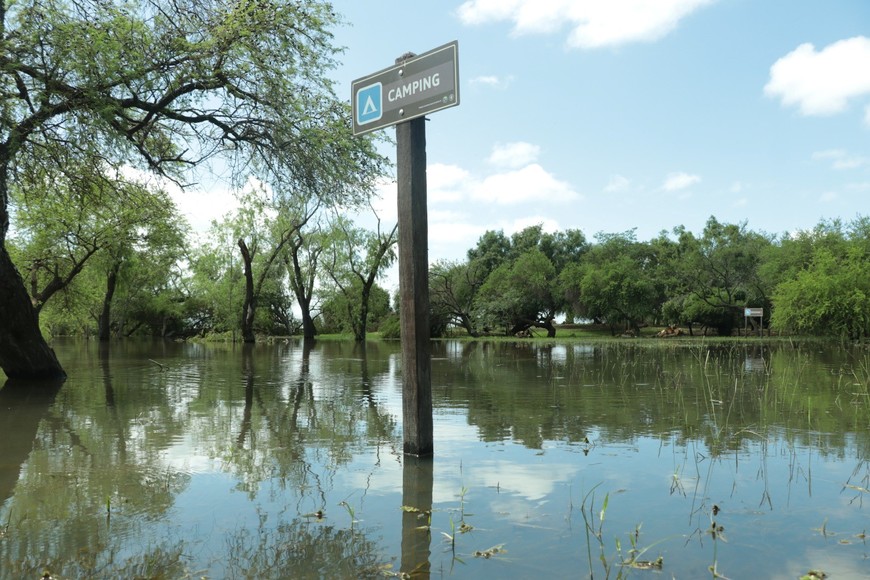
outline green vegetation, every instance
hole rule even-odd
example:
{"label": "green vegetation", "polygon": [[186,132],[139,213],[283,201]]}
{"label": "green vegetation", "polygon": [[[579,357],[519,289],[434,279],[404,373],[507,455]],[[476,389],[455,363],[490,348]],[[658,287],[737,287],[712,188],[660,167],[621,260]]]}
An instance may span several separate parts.
{"label": "green vegetation", "polygon": [[595,235],[595,243],[587,243],[581,231],[547,234],[537,225],[507,238],[500,232],[487,232],[468,253],[467,261],[434,264],[430,277],[434,328],[462,328],[468,336],[493,335],[528,336],[536,327],[555,337],[554,316],[563,314],[567,321],[586,320],[590,329],[607,328],[612,336],[648,334],[649,327],[671,327],[675,334],[733,336],[747,326],[757,334],[759,318],[745,318],[745,308],[763,308],[763,330],[856,340],[870,337],[870,220],[860,216],[851,222],[822,221],[813,230],[774,235],[749,231],[744,224],[723,224],[711,216],[699,237],[680,226],[648,242],[638,241],[633,232]]}
{"label": "green vegetation", "polygon": [[[351,136],[348,105],[334,93],[330,73],[339,57],[330,31],[341,22],[328,2],[242,2],[149,0],[145,2],[0,0],[0,36],[5,46],[0,73],[0,269],[0,367],[11,377],[60,377],[64,373],[42,335],[191,337],[218,334],[253,343],[257,336],[346,332],[359,342],[385,322],[385,335],[397,336],[396,315],[377,283],[395,260],[396,224],[377,224],[372,232],[359,227],[345,216],[368,205],[378,180],[389,174],[389,161],[379,154],[373,138]],[[687,332],[731,336],[745,324],[744,308],[764,308],[764,323],[780,332],[829,336],[853,340],[870,338],[870,218],[858,216],[852,222],[824,221],[810,231],[769,234],[710,218],[699,236],[679,226],[649,241],[637,241],[634,231],[596,234],[591,242],[582,231],[546,232],[536,225],[511,235],[489,230],[461,261],[434,263],[430,273],[433,335],[442,336],[459,329],[469,336],[526,336],[535,328],[555,338],[557,317],[603,324],[614,335],[654,326],[685,327]],[[215,223],[205,239],[191,240],[166,189],[198,180],[220,182],[212,167],[220,167],[239,197],[239,208]]]}

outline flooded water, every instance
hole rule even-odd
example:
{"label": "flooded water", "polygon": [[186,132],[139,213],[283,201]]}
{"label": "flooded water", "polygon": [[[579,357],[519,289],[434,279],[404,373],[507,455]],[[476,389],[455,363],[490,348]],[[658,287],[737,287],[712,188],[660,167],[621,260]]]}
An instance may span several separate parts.
{"label": "flooded water", "polygon": [[0,578],[201,578],[345,578],[398,576],[471,578],[658,577],[797,578],[815,569],[833,578],[870,578],[870,550],[865,535],[870,524],[870,353],[867,349],[801,344],[684,345],[653,341],[593,344],[438,342],[433,348],[434,460],[419,460],[402,456],[401,358],[398,344],[291,343],[253,347],[162,343],[117,343],[107,350],[87,341],[54,344],[70,378],[58,388],[0,389]]}

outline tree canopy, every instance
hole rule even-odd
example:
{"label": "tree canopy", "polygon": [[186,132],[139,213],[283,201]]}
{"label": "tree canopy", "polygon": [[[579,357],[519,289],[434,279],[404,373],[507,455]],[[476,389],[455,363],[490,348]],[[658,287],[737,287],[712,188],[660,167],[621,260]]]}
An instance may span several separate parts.
{"label": "tree canopy", "polygon": [[40,167],[50,174],[69,175],[79,181],[102,180],[108,168],[130,165],[164,174],[184,184],[188,169],[217,158],[241,183],[253,172],[283,195],[317,196],[333,200],[364,200],[371,192],[371,176],[380,172],[384,163],[370,139],[350,138],[348,105],[335,97],[327,72],[335,66],[338,50],[333,46],[331,28],[340,22],[328,1],[292,2],[273,0],[146,0],[134,3],[120,0],[25,0],[13,3],[0,0],[0,100],[0,314],[5,321],[0,333],[0,365],[9,377],[63,376],[63,370],[40,335],[29,297],[6,248],[13,184],[26,184],[25,175]]}

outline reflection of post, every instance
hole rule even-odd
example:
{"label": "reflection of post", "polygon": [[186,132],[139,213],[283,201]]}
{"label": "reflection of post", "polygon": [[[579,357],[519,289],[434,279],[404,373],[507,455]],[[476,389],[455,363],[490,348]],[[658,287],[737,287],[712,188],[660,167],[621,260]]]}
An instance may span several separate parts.
{"label": "reflection of post", "polygon": [[403,422],[404,454],[429,457],[433,452],[433,430],[429,333],[428,246],[425,133],[425,118],[420,117],[397,125],[397,159],[399,246],[399,273],[401,304],[401,327],[403,391]]}
{"label": "reflection of post", "polygon": [[2,441],[2,460],[0,460],[0,506],[12,494],[19,477],[21,465],[26,461],[32,451],[40,422],[53,404],[64,381],[56,381],[48,383],[18,382],[9,379],[0,391],[0,441]]}
{"label": "reflection of post", "polygon": [[432,507],[433,481],[433,460],[429,458],[406,457],[404,458],[403,475],[403,506],[416,508],[421,512],[402,511],[402,549],[401,572],[415,578],[429,578],[431,564],[429,560],[431,539],[431,531],[424,527],[428,522]]}

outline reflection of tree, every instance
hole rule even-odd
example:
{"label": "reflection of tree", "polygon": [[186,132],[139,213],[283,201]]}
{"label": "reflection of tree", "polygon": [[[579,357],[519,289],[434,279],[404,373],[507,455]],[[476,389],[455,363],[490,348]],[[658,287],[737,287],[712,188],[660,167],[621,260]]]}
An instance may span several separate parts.
{"label": "reflection of tree", "polygon": [[540,448],[545,441],[583,442],[592,432],[603,441],[629,441],[641,436],[675,436],[677,440],[702,439],[713,456],[747,448],[769,429],[784,429],[798,441],[820,431],[826,448],[844,449],[844,429],[860,434],[859,448],[868,449],[870,441],[860,414],[853,412],[858,392],[868,392],[867,377],[850,371],[858,362],[848,348],[821,360],[813,348],[795,348],[787,345],[764,348],[754,345],[657,346],[628,344],[564,345],[521,343],[485,343],[462,349],[461,356],[438,360],[433,371],[442,386],[435,394],[442,404],[467,404],[469,423],[476,425],[485,441],[513,439],[531,448]]}
{"label": "reflection of tree", "polygon": [[323,521],[295,519],[288,522],[281,522],[274,528],[267,528],[262,524],[254,531],[244,527],[229,538],[226,577],[238,578],[384,578],[383,572],[391,568],[390,564],[383,561],[379,545],[357,529],[340,529]]}
{"label": "reflection of tree", "polygon": [[63,382],[59,381],[37,385],[30,382],[20,384],[9,379],[0,391],[0,439],[3,443],[2,460],[0,464],[0,506],[11,496],[19,477],[21,467],[31,453],[40,423],[53,404]]}
{"label": "reflection of tree", "polygon": [[[63,577],[102,577],[102,570],[141,569],[159,561],[158,569],[172,570],[172,562],[181,562],[174,545],[122,563],[123,538],[134,532],[135,518],[125,517],[130,514],[162,515],[172,504],[174,496],[187,486],[187,478],[166,467],[161,455],[181,430],[164,389],[153,388],[164,379],[157,374],[137,372],[125,375],[120,389],[111,372],[106,351],[100,350],[101,363],[96,373],[83,373],[60,390],[58,384],[45,389],[29,389],[25,396],[13,388],[0,391],[2,414],[10,413],[10,417],[0,417],[0,440],[4,440],[4,461],[14,453],[22,468],[19,478],[4,477],[1,492],[5,498],[14,488],[14,497],[4,505],[0,517],[11,531],[0,544],[0,571],[32,566],[31,578],[50,562],[55,573]],[[8,411],[14,398],[15,413]],[[97,570],[94,575],[81,570]]]}
{"label": "reflection of tree", "polygon": [[[370,375],[366,346],[349,343],[318,343],[302,341],[286,349],[287,358],[278,365],[269,359],[273,350],[252,345],[242,353],[243,401],[237,390],[216,393],[203,391],[196,405],[210,411],[209,421],[197,422],[195,428],[203,430],[203,437],[218,444],[230,437],[236,442],[231,448],[222,447],[211,451],[243,482],[239,485],[253,497],[263,481],[278,480],[281,486],[301,490],[316,489],[323,497],[322,474],[315,470],[314,465],[325,465],[328,473],[333,473],[353,459],[355,452],[394,442],[396,435],[396,420],[378,405],[376,390]],[[261,375],[254,369],[267,364],[277,365]],[[274,377],[267,381],[260,376]],[[383,360],[376,356],[378,365]],[[361,376],[359,380],[347,377]]]}

